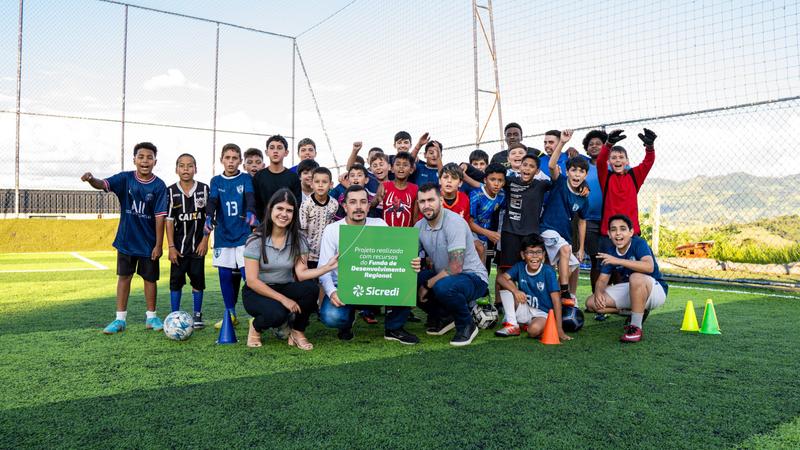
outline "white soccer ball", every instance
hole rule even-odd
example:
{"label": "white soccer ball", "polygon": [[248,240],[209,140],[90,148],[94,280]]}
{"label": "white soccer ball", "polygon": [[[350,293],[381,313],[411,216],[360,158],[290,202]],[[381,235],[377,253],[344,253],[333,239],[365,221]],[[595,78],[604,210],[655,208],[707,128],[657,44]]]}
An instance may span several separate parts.
{"label": "white soccer ball", "polygon": [[166,316],[163,325],[163,331],[167,337],[174,340],[181,341],[188,339],[192,335],[194,322],[192,316],[188,313],[184,311],[175,311]]}
{"label": "white soccer ball", "polygon": [[479,329],[487,329],[493,327],[497,324],[499,317],[498,312],[494,305],[490,304],[485,305],[475,304],[472,309],[472,314],[474,322]]}

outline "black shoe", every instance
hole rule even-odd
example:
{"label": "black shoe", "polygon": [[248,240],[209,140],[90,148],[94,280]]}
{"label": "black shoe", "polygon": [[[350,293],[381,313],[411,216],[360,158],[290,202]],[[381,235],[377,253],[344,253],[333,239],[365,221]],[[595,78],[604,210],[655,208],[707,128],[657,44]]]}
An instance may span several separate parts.
{"label": "black shoe", "polygon": [[[595,313],[594,320],[596,321],[600,321],[600,322],[604,321],[609,317],[605,314],[601,313],[597,313],[596,315]],[[630,320],[629,318],[628,320]]]}
{"label": "black shoe", "polygon": [[421,322],[421,319],[415,316],[413,312],[414,311],[410,312],[408,318],[407,317],[407,322],[417,323]]}
{"label": "black shoe", "polygon": [[426,331],[427,335],[435,335],[437,336],[444,335],[455,327],[454,321],[451,319],[443,319],[436,322],[436,323],[428,327]]}
{"label": "black shoe", "polygon": [[413,345],[419,343],[419,338],[403,329],[404,328],[400,328],[395,330],[385,330],[384,338],[387,340],[394,340],[406,345]]}
{"label": "black shoe", "polygon": [[195,312],[193,318],[193,328],[196,329],[202,329],[206,326],[205,325],[202,318],[202,313],[198,312]]}
{"label": "black shoe", "polygon": [[478,328],[474,323],[470,323],[468,327],[462,331],[457,331],[454,337],[450,342],[451,345],[456,346],[464,346],[469,345],[478,334]]}
{"label": "black shoe", "polygon": [[340,329],[337,334],[337,337],[341,340],[345,341],[349,341],[353,339],[354,338],[354,334],[352,328],[346,328],[344,329]]}

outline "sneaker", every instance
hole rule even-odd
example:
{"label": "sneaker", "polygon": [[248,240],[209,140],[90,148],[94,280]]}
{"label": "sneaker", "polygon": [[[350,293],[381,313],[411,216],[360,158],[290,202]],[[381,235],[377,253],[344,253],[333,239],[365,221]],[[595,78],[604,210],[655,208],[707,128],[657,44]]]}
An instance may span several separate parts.
{"label": "sneaker", "polygon": [[122,320],[114,320],[103,329],[103,333],[109,335],[118,333],[124,331],[126,328],[126,321]]}
{"label": "sneaker", "polygon": [[287,340],[291,332],[288,321],[283,323],[283,324],[276,328],[272,328],[273,333],[276,338],[283,340]]}
{"label": "sneaker", "polygon": [[407,322],[417,323],[421,322],[421,319],[415,316],[413,312],[414,311],[410,312],[408,318],[407,317]]}
{"label": "sneaker", "polygon": [[632,325],[628,325],[624,328],[625,330],[624,334],[620,338],[620,342],[638,342],[642,340],[643,336],[643,332],[641,328]]}
{"label": "sneaker", "polygon": [[193,328],[196,329],[202,329],[206,326],[205,325],[202,318],[202,313],[200,312],[195,312],[193,316]]}
{"label": "sneaker", "polygon": [[387,340],[394,340],[406,345],[413,345],[419,343],[419,338],[403,329],[404,328],[400,328],[395,330],[385,330],[384,338]]}
{"label": "sneaker", "polygon": [[147,318],[145,325],[146,325],[146,329],[151,329],[155,331],[159,331],[163,330],[163,324],[161,320],[157,317]]}
{"label": "sneaker", "polygon": [[454,337],[450,342],[451,345],[456,346],[465,346],[470,344],[478,334],[478,328],[474,323],[470,323],[468,327],[462,331],[457,331]]}
{"label": "sneaker", "polygon": [[507,322],[504,322],[501,329],[495,331],[495,336],[500,337],[520,336],[520,328],[511,324]]}
{"label": "sneaker", "polygon": [[[234,327],[239,325],[239,323],[238,319],[236,315],[231,314],[232,323]],[[215,329],[221,329],[223,321],[221,320],[214,324]]]}
{"label": "sneaker", "polygon": [[[605,314],[601,313],[597,313],[596,315],[595,313],[594,320],[596,321],[600,321],[600,322],[604,321],[609,317]],[[629,318],[628,320],[630,320]]]}
{"label": "sneaker", "polygon": [[561,298],[561,302],[562,306],[571,307],[575,307],[576,305],[577,300],[575,296],[571,294],[569,298],[565,298],[563,297]]}
{"label": "sneaker", "polygon": [[427,328],[426,333],[429,335],[434,335],[438,336],[443,335],[455,328],[454,320],[449,319],[443,319],[445,320],[440,320],[435,324]]}
{"label": "sneaker", "polygon": [[349,341],[353,339],[354,338],[354,334],[351,326],[350,328],[340,329],[337,334],[337,337],[341,340],[345,341]]}
{"label": "sneaker", "polygon": [[367,324],[372,325],[378,324],[378,322],[375,317],[372,313],[363,313],[362,312],[361,317]]}

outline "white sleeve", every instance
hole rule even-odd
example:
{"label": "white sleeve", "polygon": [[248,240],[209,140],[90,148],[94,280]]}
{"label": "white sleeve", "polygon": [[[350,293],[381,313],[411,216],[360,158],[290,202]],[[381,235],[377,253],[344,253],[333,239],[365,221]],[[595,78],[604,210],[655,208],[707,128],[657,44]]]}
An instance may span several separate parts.
{"label": "white sleeve", "polygon": [[[319,265],[322,266],[326,264],[336,253],[338,244],[337,232],[339,224],[335,222],[325,227],[322,237],[320,246]],[[333,275],[338,269],[328,272],[320,277],[320,282],[322,285],[326,294],[329,296],[338,289],[334,280]]]}

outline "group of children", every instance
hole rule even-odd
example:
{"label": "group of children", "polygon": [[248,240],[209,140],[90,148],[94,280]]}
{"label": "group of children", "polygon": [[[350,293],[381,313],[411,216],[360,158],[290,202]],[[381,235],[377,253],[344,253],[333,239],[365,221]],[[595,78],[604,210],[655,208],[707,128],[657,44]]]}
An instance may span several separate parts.
{"label": "group of children", "polygon": [[[315,162],[316,146],[311,138],[298,141],[299,164],[289,169],[283,165],[289,151],[287,140],[278,134],[267,139],[265,152],[252,147],[243,153],[236,144],[224,144],[219,158],[224,171],[211,179],[209,186],[194,179],[198,168],[194,156],[182,153],[176,160],[177,182],[168,187],[152,173],[157,160],[157,147],[144,141],[133,149],[135,170],[99,180],[88,172],[81,178],[95,188],[115,193],[121,202],[121,218],[114,245],[118,253],[117,314],[103,332],[110,335],[126,329],[128,295],[134,272],[145,280],[146,327],[157,330],[164,327],[156,314],[156,285],[165,228],[169,250],[171,310],[180,310],[181,292],[188,276],[192,290],[195,328],[203,328],[202,304],[205,287],[204,259],[213,232],[212,262],[217,271],[226,312],[237,325],[236,305],[244,272],[244,246],[253,229],[263,218],[265,206],[276,191],[287,187],[298,200],[300,228],[308,245],[308,268],[327,263],[319,260],[320,243],[324,227],[345,215],[340,204],[349,185],[364,185],[370,204],[368,216],[381,218],[390,226],[411,227],[421,218],[416,199],[419,185],[437,184],[446,207],[465,220],[473,234],[475,248],[488,269],[495,258],[497,273],[495,299],[506,315],[497,337],[516,336],[524,330],[534,338],[542,332],[549,309],[553,309],[560,326],[561,306],[576,307],[577,269],[587,253],[592,262],[592,292],[584,305],[601,319],[607,314],[629,310],[630,318],[621,340],[634,343],[642,338],[642,323],[648,310],[663,304],[667,290],[652,252],[639,235],[637,194],[655,159],[653,144],[656,134],[646,129],[639,136],[645,146],[645,159],[638,167],[629,167],[626,149],[617,145],[624,137],[621,130],[588,132],[582,144],[588,155],[563,152],[573,134],[572,130],[546,132],[543,152],[521,144],[522,128],[514,122],[505,127],[508,149],[491,160],[482,149],[471,152],[468,163],[442,163],[442,144],[424,133],[412,148],[411,134],[401,131],[394,136],[394,155],[374,146],[363,160],[361,142],[354,142],[345,172],[335,185],[331,171]],[[375,323],[375,310],[366,307],[361,316],[369,323]],[[561,339],[570,338],[560,330]]]}

